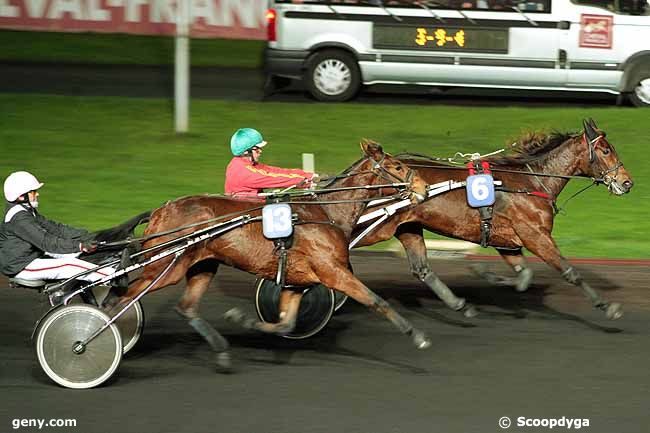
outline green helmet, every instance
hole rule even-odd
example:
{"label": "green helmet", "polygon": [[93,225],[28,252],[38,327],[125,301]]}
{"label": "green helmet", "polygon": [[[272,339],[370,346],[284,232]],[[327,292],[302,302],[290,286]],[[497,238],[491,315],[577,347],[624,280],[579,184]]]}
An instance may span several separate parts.
{"label": "green helmet", "polygon": [[266,145],[266,141],[264,141],[262,135],[257,130],[250,128],[240,128],[232,135],[230,143],[232,154],[236,156],[240,156],[254,147],[262,147]]}

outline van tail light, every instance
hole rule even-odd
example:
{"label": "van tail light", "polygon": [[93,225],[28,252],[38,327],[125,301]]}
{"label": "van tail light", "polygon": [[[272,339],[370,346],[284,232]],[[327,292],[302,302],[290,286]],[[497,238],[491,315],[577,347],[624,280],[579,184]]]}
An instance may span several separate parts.
{"label": "van tail light", "polygon": [[266,14],[267,26],[267,40],[270,42],[275,42],[277,39],[276,23],[276,19],[277,15],[276,10],[271,8],[267,10]]}

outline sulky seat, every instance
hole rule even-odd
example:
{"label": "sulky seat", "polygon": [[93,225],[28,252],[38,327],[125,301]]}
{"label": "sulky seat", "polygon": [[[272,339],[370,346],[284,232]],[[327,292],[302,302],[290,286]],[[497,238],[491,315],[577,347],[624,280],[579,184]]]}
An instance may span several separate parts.
{"label": "sulky seat", "polygon": [[9,278],[9,282],[12,287],[19,287],[36,288],[40,288],[46,286],[46,281],[42,280],[30,280],[18,278]]}

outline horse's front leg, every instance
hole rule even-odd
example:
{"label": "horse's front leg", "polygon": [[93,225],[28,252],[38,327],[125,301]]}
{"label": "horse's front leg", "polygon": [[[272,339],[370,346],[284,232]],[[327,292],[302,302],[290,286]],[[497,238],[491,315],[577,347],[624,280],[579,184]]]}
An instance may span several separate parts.
{"label": "horse's front leg", "polygon": [[215,360],[218,371],[227,372],[231,369],[231,359],[228,351],[229,345],[226,339],[211,325],[199,315],[198,310],[200,300],[209,287],[218,269],[218,262],[214,260],[205,260],[196,264],[189,268],[186,275],[187,281],[187,285],[185,290],[175,309],[177,313],[187,320],[189,325],[206,340],[215,354]]}
{"label": "horse's front leg", "polygon": [[415,346],[419,349],[424,349],[429,347],[431,343],[427,336],[421,331],[413,327],[412,324],[391,307],[389,303],[373,292],[360,281],[354,275],[347,267],[331,264],[321,263],[319,267],[316,271],[322,283],[326,286],[339,291],[371,309],[386,318],[397,327],[399,331],[409,336]]}
{"label": "horse's front leg", "polygon": [[414,276],[424,283],[452,310],[459,311],[466,317],[475,317],[478,313],[475,307],[465,301],[465,299],[457,297],[437,276],[429,267],[423,233],[422,226],[414,224],[406,224],[399,227],[395,235],[405,249],[410,266],[411,271]]}
{"label": "horse's front leg", "polygon": [[622,311],[620,303],[610,303],[605,300],[586,282],[583,279],[579,273],[561,254],[554,240],[549,233],[531,228],[518,234],[522,240],[525,247],[561,273],[565,280],[577,286],[580,286],[585,294],[591,301],[594,307],[604,311],[608,319],[614,320],[622,317]]}

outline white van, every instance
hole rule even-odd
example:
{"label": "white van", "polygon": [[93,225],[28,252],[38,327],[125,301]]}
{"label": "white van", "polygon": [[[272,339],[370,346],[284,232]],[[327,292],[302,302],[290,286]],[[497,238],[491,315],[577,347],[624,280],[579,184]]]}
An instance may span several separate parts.
{"label": "white van", "polygon": [[279,87],[291,79],[302,79],[313,96],[321,101],[344,101],[353,98],[363,84],[410,84],[441,87],[467,87],[600,92],[629,96],[635,106],[650,106],[650,8],[647,0],[439,0],[431,1],[343,0],[339,1],[305,0],[272,0],[267,15],[268,45],[264,54],[267,86]]}

